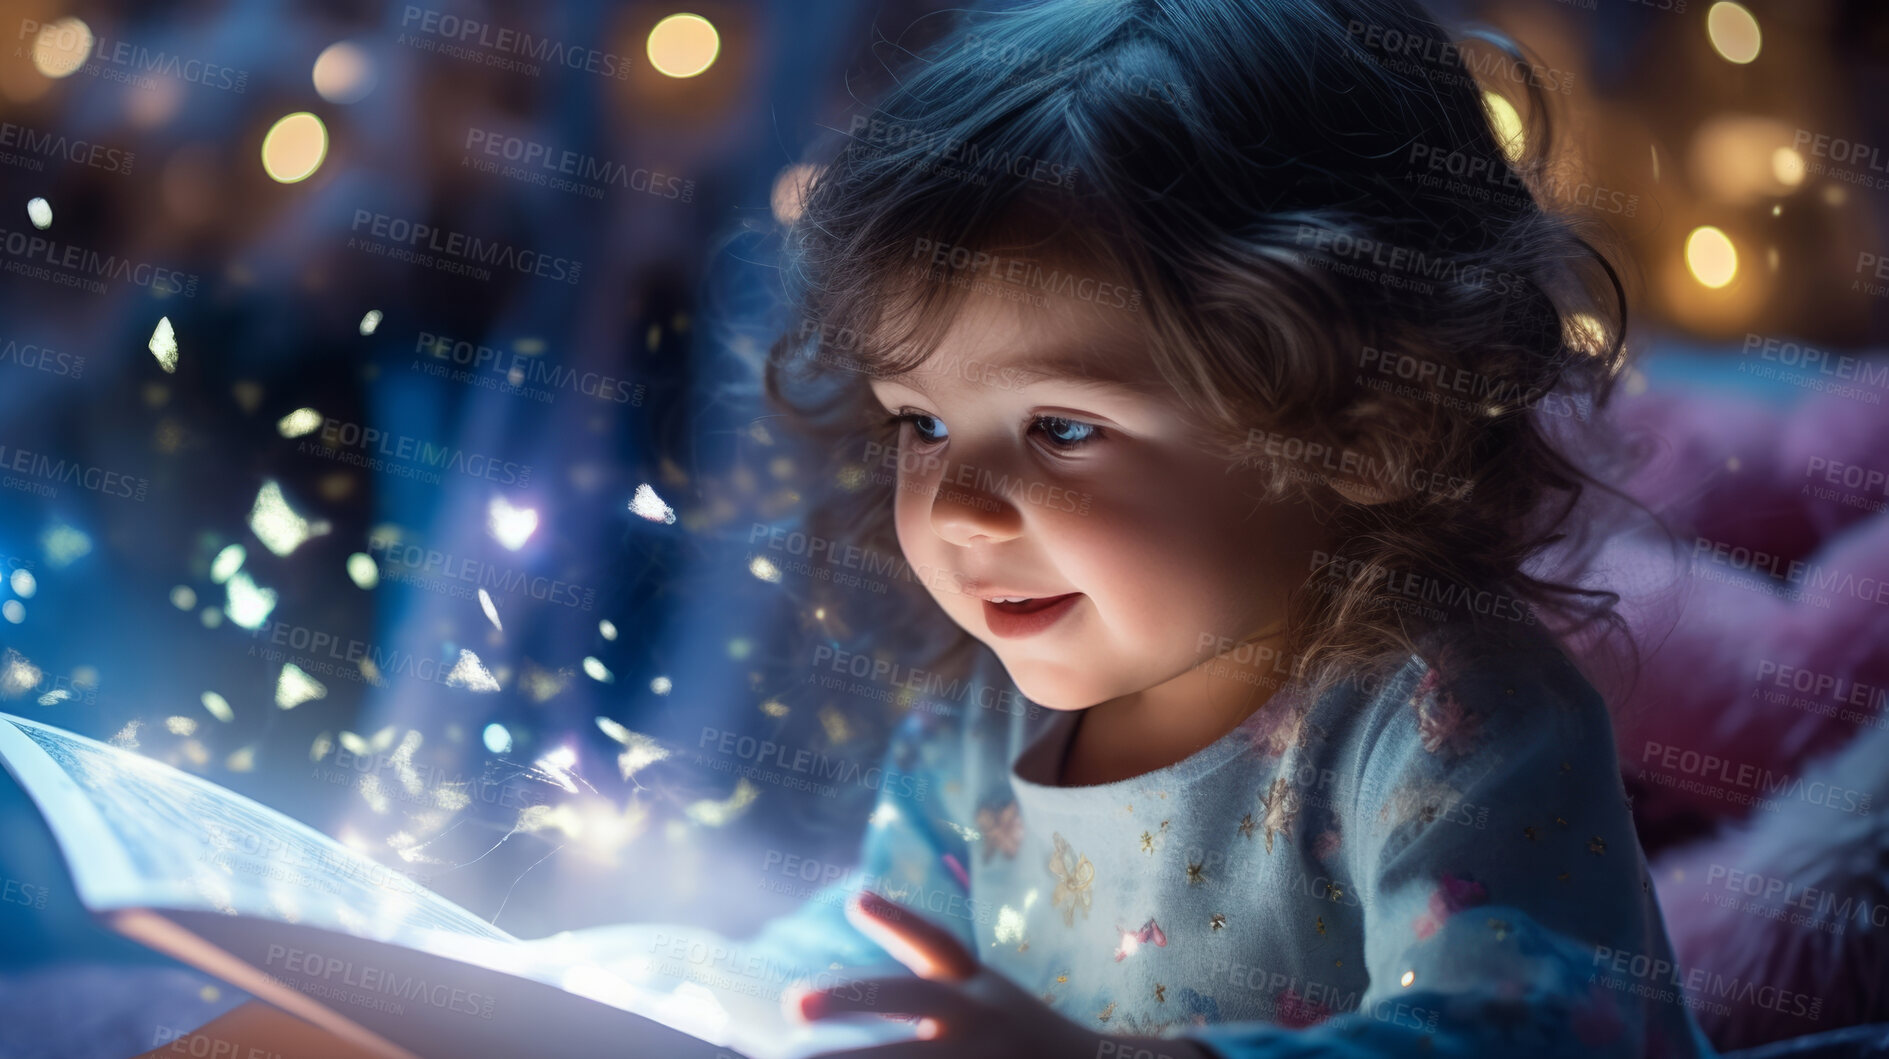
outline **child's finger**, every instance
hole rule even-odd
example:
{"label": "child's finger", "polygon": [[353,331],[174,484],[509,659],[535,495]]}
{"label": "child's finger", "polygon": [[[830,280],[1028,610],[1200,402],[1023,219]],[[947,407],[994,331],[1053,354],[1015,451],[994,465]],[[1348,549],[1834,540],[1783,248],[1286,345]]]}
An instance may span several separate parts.
{"label": "child's finger", "polygon": [[845,905],[846,917],[859,930],[922,978],[953,982],[965,981],[977,972],[977,959],[948,931],[870,891],[863,891]]}
{"label": "child's finger", "polygon": [[800,996],[800,1014],[804,1019],[813,1020],[849,1013],[913,1016],[947,1025],[965,1025],[977,1004],[952,984],[918,978],[873,979],[836,988],[808,992]]}

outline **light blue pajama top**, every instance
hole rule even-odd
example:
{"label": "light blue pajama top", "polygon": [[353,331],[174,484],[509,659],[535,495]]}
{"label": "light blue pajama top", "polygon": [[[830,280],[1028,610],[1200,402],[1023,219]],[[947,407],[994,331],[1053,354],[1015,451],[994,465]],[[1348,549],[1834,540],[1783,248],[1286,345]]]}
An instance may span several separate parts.
{"label": "light blue pajama top", "polygon": [[912,712],[895,737],[888,766],[919,774],[920,783],[887,784],[868,827],[859,873],[833,885],[744,944],[770,962],[808,970],[887,966],[888,956],[843,919],[844,893],[867,885],[953,930],[982,960],[1070,1019],[1104,1033],[1193,1037],[1227,1059],[1297,1056],[1713,1056],[1689,1012],[1621,784],[1610,721],[1600,696],[1553,647],[1538,654],[1509,656],[1462,675],[1449,695],[1416,657],[1373,686],[1341,685],[1313,701],[1290,683],[1239,728],[1180,763],[1120,782],[1065,788],[1053,784],[1076,714],[973,706]]}

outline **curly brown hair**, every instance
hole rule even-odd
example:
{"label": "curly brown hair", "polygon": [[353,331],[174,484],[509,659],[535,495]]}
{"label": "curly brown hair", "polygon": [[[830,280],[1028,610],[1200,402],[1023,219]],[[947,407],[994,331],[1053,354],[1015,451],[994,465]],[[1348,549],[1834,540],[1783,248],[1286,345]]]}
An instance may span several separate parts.
{"label": "curly brown hair", "polygon": [[[828,454],[841,454],[825,495],[810,496],[809,530],[895,555],[890,484],[862,466],[872,443],[895,446],[867,382],[920,365],[946,329],[966,285],[911,262],[940,248],[982,262],[1018,245],[1048,247],[1058,261],[1087,262],[1073,274],[1123,278],[1112,300],[1144,335],[1149,361],[1229,459],[1271,467],[1271,496],[1312,499],[1340,543],[1290,596],[1287,658],[1317,686],[1409,659],[1506,649],[1544,625],[1562,636],[1619,622],[1614,593],[1581,585],[1571,572],[1608,448],[1595,420],[1625,362],[1626,296],[1617,271],[1595,244],[1606,234],[1554,208],[1549,71],[1491,32],[1454,42],[1417,3],[1383,0],[1051,0],[972,16],[917,57],[817,172],[784,241],[784,280],[796,317],[769,349],[766,395]],[[1485,92],[1519,87],[1526,128],[1499,133]],[[922,638],[942,667],[970,638],[932,628]]]}

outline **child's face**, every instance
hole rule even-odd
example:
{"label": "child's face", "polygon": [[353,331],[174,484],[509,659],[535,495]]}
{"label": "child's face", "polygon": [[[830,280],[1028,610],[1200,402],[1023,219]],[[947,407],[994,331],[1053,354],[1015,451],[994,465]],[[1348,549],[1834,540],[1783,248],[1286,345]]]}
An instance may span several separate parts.
{"label": "child's face", "polygon": [[[1310,556],[1325,540],[1307,505],[1260,501],[1259,473],[1207,452],[1170,386],[1153,376],[1139,319],[1131,311],[1051,296],[1044,307],[971,291],[936,352],[915,372],[871,384],[888,413],[914,415],[899,427],[896,526],[903,553],[932,595],[956,623],[992,649],[1025,696],[1052,709],[1080,709],[1190,677],[1175,689],[1196,688],[1203,674],[1188,672],[1237,641],[1282,630],[1286,595],[1310,573]],[[1086,381],[1046,362],[1073,359],[1079,372],[1125,378],[1126,386]],[[1007,605],[989,601],[1015,595],[1054,602]]]}

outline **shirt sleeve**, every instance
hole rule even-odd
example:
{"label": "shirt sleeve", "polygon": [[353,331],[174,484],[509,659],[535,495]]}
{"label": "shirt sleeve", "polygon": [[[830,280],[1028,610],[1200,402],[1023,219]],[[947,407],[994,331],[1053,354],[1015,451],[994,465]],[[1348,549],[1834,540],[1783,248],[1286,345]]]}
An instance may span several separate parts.
{"label": "shirt sleeve", "polygon": [[[845,777],[878,790],[857,867],[818,887],[796,910],[770,921],[750,938],[736,941],[705,927],[672,923],[615,924],[562,933],[532,944],[554,959],[598,965],[644,987],[663,990],[691,981],[745,1006],[776,1005],[786,986],[798,982],[828,988],[848,979],[904,971],[891,955],[852,926],[843,913],[848,897],[868,888],[909,906],[952,930],[975,952],[965,869],[967,838],[945,804],[946,779],[959,743],[953,719],[938,713],[914,712],[899,723],[883,762],[845,771]],[[801,882],[791,871],[782,878]]]}
{"label": "shirt sleeve", "polygon": [[1301,1030],[1264,1023],[1227,1023],[1188,1033],[1224,1059],[1287,1057],[1530,1056],[1690,1057],[1714,1054],[1689,1016],[1622,789],[1609,718],[1601,698],[1561,656],[1538,668],[1500,667],[1445,690],[1428,674],[1412,696],[1366,725],[1358,753],[1359,778],[1349,812],[1345,847],[1334,867],[1349,874],[1361,900],[1368,985],[1357,1008]]}

